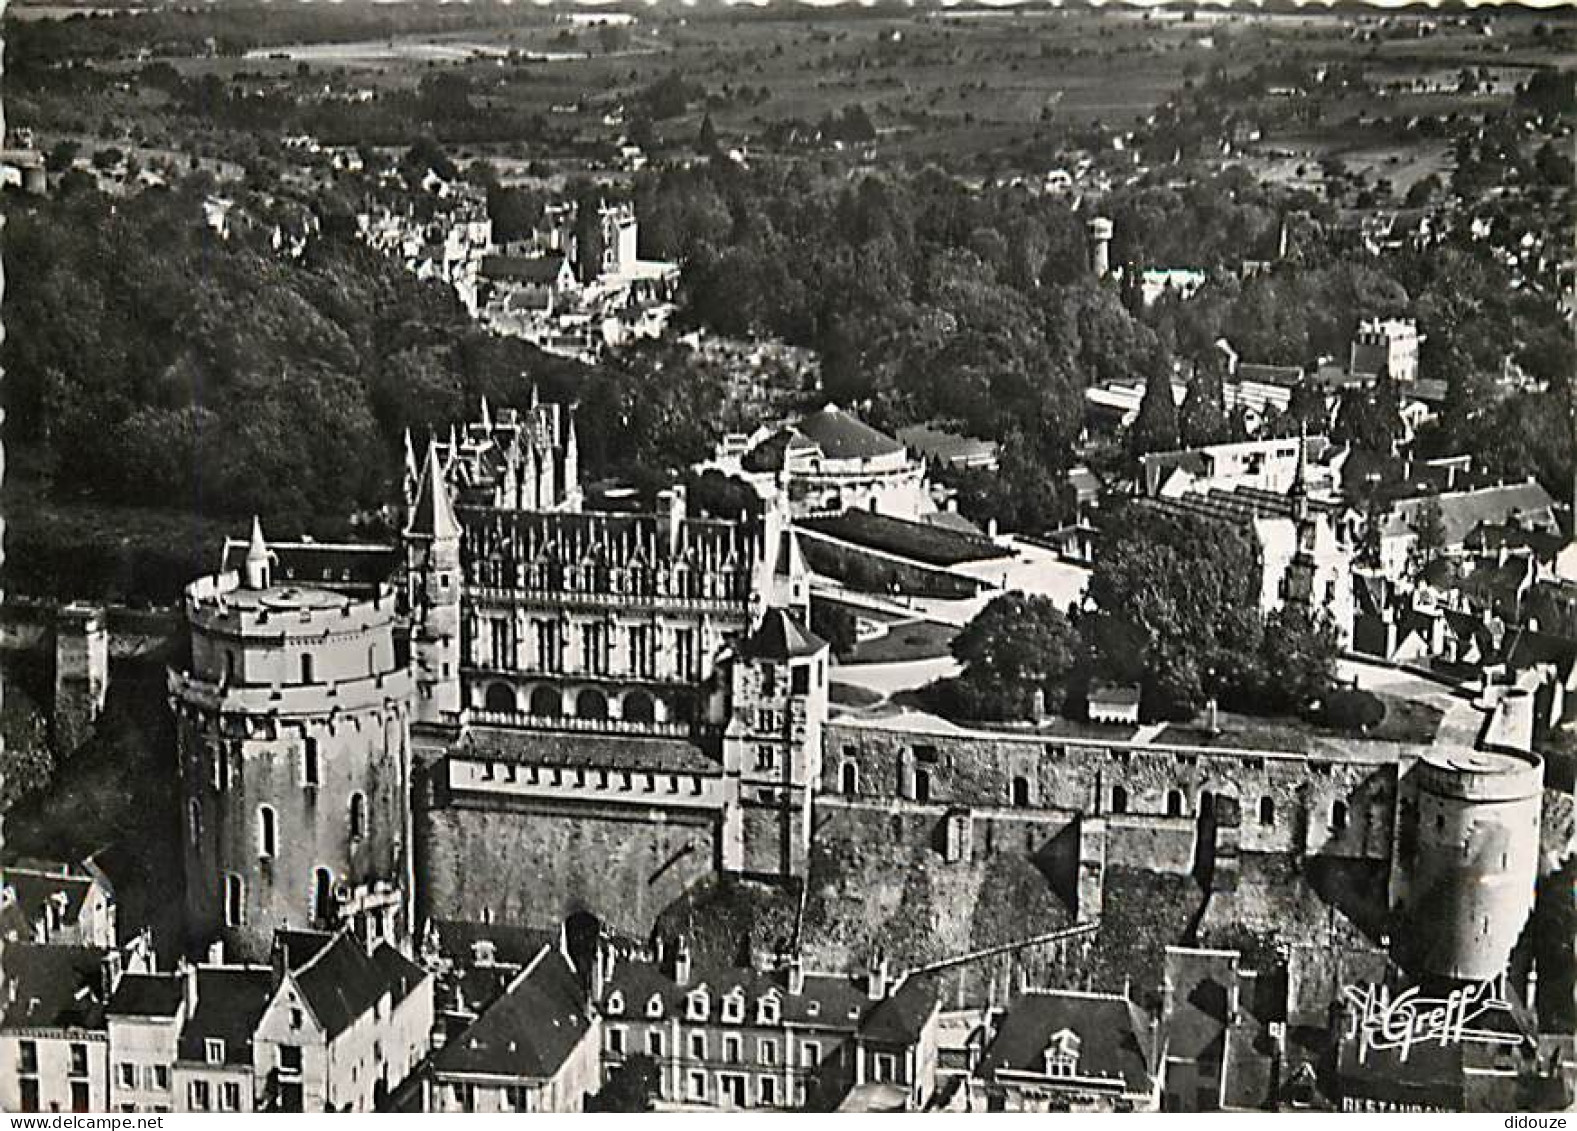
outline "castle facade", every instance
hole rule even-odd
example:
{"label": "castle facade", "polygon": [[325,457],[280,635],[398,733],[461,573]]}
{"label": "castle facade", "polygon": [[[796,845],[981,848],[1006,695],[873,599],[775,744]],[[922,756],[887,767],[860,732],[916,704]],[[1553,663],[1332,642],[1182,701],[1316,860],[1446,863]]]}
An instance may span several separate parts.
{"label": "castle facade", "polygon": [[[1467,980],[1504,966],[1532,906],[1538,836],[1538,758],[1519,750],[1456,751],[1328,741],[1306,752],[969,730],[923,716],[833,716],[828,700],[830,649],[807,628],[809,579],[782,496],[754,520],[694,516],[678,487],[641,514],[587,510],[580,492],[572,413],[537,403],[525,411],[493,413],[408,461],[402,545],[357,559],[389,563],[386,580],[341,592],[273,579],[315,576],[322,547],[266,545],[257,531],[243,561],[189,589],[192,659],[169,677],[178,716],[188,813],[188,890],[194,940],[252,944],[276,929],[372,915],[391,937],[428,918],[542,925],[588,911],[621,934],[644,937],[673,903],[718,875],[812,882],[817,846],[837,842],[850,906],[863,897],[858,869],[877,866],[874,845],[910,838],[940,869],[982,867],[1004,852],[1021,854],[1068,893],[1081,921],[1099,919],[1108,868],[1208,874],[1217,891],[1231,892],[1240,856],[1346,860],[1373,876],[1397,930],[1393,948],[1416,974]],[[1315,546],[1295,546],[1282,599],[1321,602]],[[1307,503],[1293,498],[1288,524],[1309,526]],[[303,767],[316,749],[315,785]]]}

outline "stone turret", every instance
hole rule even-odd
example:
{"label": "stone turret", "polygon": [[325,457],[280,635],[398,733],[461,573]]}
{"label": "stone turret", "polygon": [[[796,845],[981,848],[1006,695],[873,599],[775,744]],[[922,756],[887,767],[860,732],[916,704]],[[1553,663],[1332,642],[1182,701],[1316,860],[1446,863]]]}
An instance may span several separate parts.
{"label": "stone turret", "polygon": [[404,535],[407,577],[407,599],[411,620],[411,656],[417,688],[415,716],[418,723],[450,725],[457,722],[461,704],[460,669],[460,619],[461,597],[460,527],[453,509],[436,447],[430,444],[426,463]]}
{"label": "stone turret", "polygon": [[1503,973],[1534,904],[1542,797],[1542,762],[1536,755],[1508,749],[1460,750],[1431,751],[1406,776],[1400,795],[1391,894],[1396,927],[1393,937],[1399,963],[1412,974],[1470,981],[1490,980]]}
{"label": "stone turret", "polygon": [[268,588],[271,584],[272,560],[261,530],[260,521],[254,515],[248,548],[244,562],[245,585],[248,589],[261,590]]}

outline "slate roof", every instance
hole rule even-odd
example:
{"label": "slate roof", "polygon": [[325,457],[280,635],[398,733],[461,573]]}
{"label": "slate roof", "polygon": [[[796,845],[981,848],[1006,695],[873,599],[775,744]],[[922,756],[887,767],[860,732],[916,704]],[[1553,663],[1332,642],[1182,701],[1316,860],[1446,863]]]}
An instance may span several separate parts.
{"label": "slate roof", "polygon": [[1090,703],[1095,704],[1115,706],[1135,706],[1140,702],[1141,694],[1140,688],[1134,685],[1103,685],[1092,688],[1088,697]]}
{"label": "slate roof", "polygon": [[5,1029],[40,1028],[79,1028],[100,1030],[104,1028],[104,1011],[99,989],[101,982],[101,964],[109,952],[98,948],[9,942],[3,949],[3,980],[12,999],[6,1004],[0,1026]]}
{"label": "slate roof", "polygon": [[430,926],[436,934],[440,953],[461,965],[471,965],[474,961],[478,942],[491,943],[493,963],[502,965],[524,966],[540,953],[542,947],[556,942],[557,931],[492,923],[485,923],[446,919],[433,919]]}
{"label": "slate roof", "polygon": [[547,766],[603,768],[690,774],[711,774],[720,772],[720,765],[687,739],[649,736],[525,730],[472,726],[462,744],[454,749],[457,756]]}
{"label": "slate roof", "polygon": [[427,460],[417,492],[416,503],[406,530],[406,534],[429,538],[454,538],[459,536],[459,528],[450,499],[435,445],[429,445]]}
{"label": "slate roof", "polygon": [[[592,564],[611,569],[639,565],[651,568],[681,559],[727,576],[715,599],[736,599],[744,604],[755,557],[756,540],[752,525],[726,520],[686,518],[681,522],[676,552],[671,552],[658,515],[596,511],[569,513],[496,510],[461,506],[457,512],[463,533],[468,581],[483,584],[489,558],[566,569]],[[628,593],[633,601],[644,594]],[[563,587],[568,596],[577,591]]]}
{"label": "slate roof", "polygon": [[798,619],[786,610],[773,607],[767,611],[760,626],[742,645],[741,650],[745,655],[763,659],[783,661],[814,656],[829,648],[829,644],[800,623]]}
{"label": "slate roof", "polygon": [[1470,530],[1464,544],[1468,549],[1478,551],[1496,551],[1503,547],[1510,550],[1529,549],[1539,561],[1552,562],[1566,543],[1566,539],[1557,531],[1530,529],[1523,526],[1506,523],[1481,522]]}
{"label": "slate roof", "polygon": [[44,917],[46,905],[58,895],[63,895],[62,922],[69,925],[77,922],[93,882],[90,877],[79,875],[46,875],[17,871],[7,868],[0,872],[0,880],[15,893],[18,910],[31,922],[36,922]]}
{"label": "slate roof", "polygon": [[273,944],[274,951],[280,952],[285,969],[296,970],[303,966],[334,939],[334,934],[325,931],[279,929],[274,933]]}
{"label": "slate roof", "polygon": [[754,1026],[757,1001],[775,990],[780,1000],[780,1018],[787,1024],[853,1033],[875,1006],[859,983],[847,977],[806,973],[802,994],[789,994],[784,977],[744,967],[696,964],[686,984],[680,985],[655,963],[638,958],[617,962],[599,1005],[605,1016],[614,1016],[607,1011],[608,999],[617,991],[624,999],[623,1017],[646,1017],[647,1004],[655,994],[661,999],[664,1018],[684,1012],[689,993],[704,985],[710,998],[710,1022],[721,1023],[721,999],[738,989],[746,1000],[742,1026]]}
{"label": "slate roof", "polygon": [[1553,530],[1558,528],[1553,512],[1554,501],[1542,485],[1532,480],[1520,483],[1488,487],[1472,491],[1452,492],[1397,500],[1386,517],[1382,529],[1384,536],[1403,536],[1414,532],[1419,512],[1432,500],[1438,503],[1447,546],[1461,546],[1470,532],[1482,524],[1502,524],[1515,515],[1523,525]]}
{"label": "slate roof", "polygon": [[999,446],[996,442],[964,435],[928,425],[914,425],[899,431],[897,439],[907,446],[942,464],[963,463],[981,463],[996,459]]}
{"label": "slate roof", "polygon": [[1054,1035],[1067,1029],[1080,1039],[1078,1075],[1087,1078],[1107,1077],[1120,1082],[1125,1093],[1147,1092],[1151,1086],[1151,1071],[1148,1053],[1148,1027],[1138,1007],[1118,996],[1065,990],[1031,991],[1018,999],[1007,1011],[981,1061],[981,1072],[989,1078],[1002,1069],[1044,1074],[1044,1053]]}
{"label": "slate roof", "polygon": [[1577,642],[1552,634],[1526,629],[1519,629],[1507,647],[1507,666],[1514,672],[1544,664],[1549,664],[1555,667],[1562,681],[1568,680],[1577,664]]}
{"label": "slate roof", "polygon": [[1253,382],[1291,388],[1303,381],[1304,373],[1302,367],[1249,363],[1240,363],[1233,377],[1240,382]]}
{"label": "slate roof", "polygon": [[313,1015],[323,1027],[330,1041],[341,1034],[366,1013],[387,993],[395,1005],[404,1000],[427,975],[423,971],[385,943],[370,957],[361,942],[347,931],[339,934],[301,967],[293,971],[296,982]]}
{"label": "slate roof", "polygon": [[[398,563],[398,552],[390,545],[370,545],[272,542],[268,548],[274,556],[272,575],[275,582],[325,585],[338,589],[370,590],[389,580]],[[224,544],[221,557],[221,572],[241,571],[249,545],[246,539],[229,538]]]}
{"label": "slate roof", "polygon": [[815,443],[821,450],[826,459],[868,459],[905,451],[904,445],[894,438],[866,424],[855,416],[830,403],[822,409],[804,418],[795,426],[795,430]]}
{"label": "slate roof", "polygon": [[548,1079],[557,1073],[588,1033],[591,1023],[579,983],[569,964],[554,947],[544,946],[504,993],[470,1027],[444,1045],[434,1056],[434,1071],[439,1074],[462,1075],[476,1074],[522,1079]]}
{"label": "slate roof", "polygon": [[181,976],[173,973],[163,974],[128,973],[122,977],[116,990],[105,1010],[109,1015],[174,1018],[184,1001],[184,988]]}
{"label": "slate roof", "polygon": [[886,1044],[911,1045],[918,1041],[927,1024],[937,1013],[939,1006],[939,992],[936,980],[933,976],[920,975],[905,979],[897,989],[875,1005],[870,1011],[860,1029],[862,1039]]}
{"label": "slate roof", "polygon": [[198,967],[198,998],[196,1008],[186,1022],[179,1039],[178,1058],[184,1061],[207,1062],[206,1042],[210,1039],[223,1040],[226,1064],[244,1066],[252,1065],[252,1037],[274,989],[272,969],[265,967]]}
{"label": "slate roof", "polygon": [[525,283],[550,284],[557,279],[566,259],[561,252],[540,256],[488,255],[483,257],[480,267],[480,273],[490,279]]}

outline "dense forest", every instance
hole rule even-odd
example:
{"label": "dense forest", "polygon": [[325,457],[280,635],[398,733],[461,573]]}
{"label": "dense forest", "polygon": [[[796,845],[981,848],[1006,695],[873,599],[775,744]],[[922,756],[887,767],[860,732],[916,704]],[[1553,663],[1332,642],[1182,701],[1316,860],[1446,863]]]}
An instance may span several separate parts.
{"label": "dense forest", "polygon": [[[1204,268],[1208,282],[1186,303],[1168,295],[1146,308],[1132,287],[1088,273],[1084,214],[1063,199],[1006,187],[976,191],[933,169],[845,177],[801,167],[744,169],[720,160],[646,175],[635,186],[644,251],[683,264],[682,320],[728,336],[772,336],[819,352],[823,396],[856,406],[884,428],[931,420],[1003,442],[1003,471],[958,482],[964,512],[1032,531],[1066,518],[1065,470],[1079,457],[1119,471],[1137,450],[1229,438],[1239,426],[1220,410],[1222,376],[1213,344],[1225,336],[1246,360],[1311,365],[1323,357],[1342,358],[1360,317],[1412,315],[1426,336],[1422,369],[1450,390],[1441,422],[1418,438],[1424,453],[1470,452],[1505,476],[1535,474],[1563,496],[1573,470],[1568,383],[1574,355],[1553,303],[1513,282],[1486,246],[1465,240],[1377,257],[1345,246],[1315,210],[1285,259],[1245,278],[1239,260],[1274,247],[1283,215],[1304,200],[1272,193],[1231,169],[1185,191],[1141,182],[1102,203],[1118,223],[1117,262]],[[203,221],[215,184],[201,172],[172,187],[111,198],[75,172],[52,199],[10,202],[7,257],[20,285],[8,297],[9,419],[20,488],[54,504],[136,507],[226,520],[259,512],[275,531],[333,536],[371,528],[392,497],[404,429],[421,436],[471,416],[480,397],[520,404],[536,383],[546,396],[580,402],[586,470],[651,486],[705,455],[720,432],[747,423],[732,395],[739,376],[679,346],[648,346],[587,367],[481,331],[443,285],[421,282],[356,241],[349,212],[373,187],[353,178],[299,198],[235,187],[226,239]],[[1109,379],[1147,382],[1153,388],[1130,446],[1103,452],[1081,444],[1084,389]],[[1385,446],[1397,431],[1393,389],[1341,409],[1335,423],[1345,441]],[[1511,391],[1497,381],[1510,359],[1546,391]],[[1172,374],[1191,375],[1192,391],[1179,412],[1162,403]],[[1315,427],[1318,401],[1299,396],[1292,415]],[[500,215],[517,200],[493,192]]]}

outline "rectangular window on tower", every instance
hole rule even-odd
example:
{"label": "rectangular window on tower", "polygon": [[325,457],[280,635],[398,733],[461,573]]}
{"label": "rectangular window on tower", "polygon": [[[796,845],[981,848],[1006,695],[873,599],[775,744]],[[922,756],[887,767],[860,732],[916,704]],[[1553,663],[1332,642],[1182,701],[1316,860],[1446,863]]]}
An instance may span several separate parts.
{"label": "rectangular window on tower", "polygon": [[675,631],[675,656],[676,674],[683,677],[689,677],[694,674],[695,662],[695,643],[693,629],[680,629]]}

